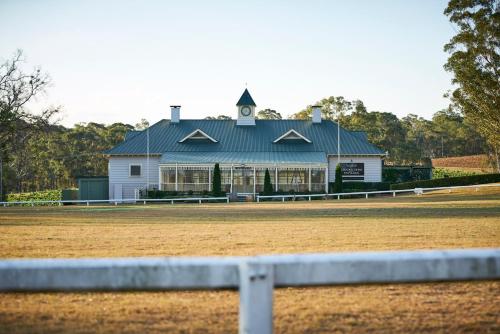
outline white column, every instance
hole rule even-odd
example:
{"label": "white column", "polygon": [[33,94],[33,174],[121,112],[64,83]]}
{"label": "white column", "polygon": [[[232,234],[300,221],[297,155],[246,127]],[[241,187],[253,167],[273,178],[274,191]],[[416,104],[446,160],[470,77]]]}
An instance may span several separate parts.
{"label": "white column", "polygon": [[209,184],[208,189],[209,191],[213,190],[211,189],[212,187],[212,178],[211,169],[212,168],[208,167],[208,180]]}
{"label": "white column", "polygon": [[311,167],[309,167],[308,172],[308,182],[309,184],[308,189],[310,193],[312,189],[311,178]]}
{"label": "white column", "polygon": [[176,164],[175,169],[175,191],[178,191],[178,164]]}
{"label": "white column", "polygon": [[162,174],[161,167],[158,168],[159,172],[159,185],[158,189],[163,190],[164,190],[163,187],[163,176]]}
{"label": "white column", "polygon": [[231,165],[230,176],[230,192],[233,193],[233,165]]}
{"label": "white column", "polygon": [[278,187],[278,167],[276,167],[275,170],[275,191],[277,192],[279,188]]}
{"label": "white column", "polygon": [[329,175],[328,164],[325,169],[325,193],[328,193],[329,177]]}
{"label": "white column", "polygon": [[274,284],[273,280],[274,276],[273,269],[273,265],[269,264],[243,262],[239,266],[239,273],[240,281],[239,290],[240,300],[239,323],[239,334],[272,334],[273,330],[273,292]]}
{"label": "white column", "polygon": [[253,192],[254,198],[255,200],[256,192],[256,168],[254,165],[253,170]]}

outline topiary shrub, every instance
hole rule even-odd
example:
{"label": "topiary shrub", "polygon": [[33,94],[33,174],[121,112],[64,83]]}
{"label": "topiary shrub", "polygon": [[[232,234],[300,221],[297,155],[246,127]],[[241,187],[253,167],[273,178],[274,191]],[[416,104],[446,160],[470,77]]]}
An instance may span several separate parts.
{"label": "topiary shrub", "polygon": [[214,168],[212,180],[212,192],[213,196],[217,197],[218,196],[222,196],[221,176],[220,167],[219,168],[219,163],[216,163]]}
{"label": "topiary shrub", "polygon": [[264,188],[263,195],[267,195],[266,196],[274,194],[273,193],[273,186],[271,182],[270,174],[268,169],[266,168],[265,172],[264,183]]}

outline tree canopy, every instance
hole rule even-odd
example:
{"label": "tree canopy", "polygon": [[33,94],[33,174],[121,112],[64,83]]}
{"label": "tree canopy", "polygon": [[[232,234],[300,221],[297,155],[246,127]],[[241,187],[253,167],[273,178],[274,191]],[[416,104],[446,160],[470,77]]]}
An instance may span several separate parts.
{"label": "tree canopy", "polygon": [[450,0],[444,13],[457,28],[457,34],[444,46],[444,50],[450,54],[445,69],[453,74],[452,82],[456,87],[450,95],[453,106],[463,113],[465,117],[487,141],[496,157],[498,167],[500,172],[500,50],[500,0]]}

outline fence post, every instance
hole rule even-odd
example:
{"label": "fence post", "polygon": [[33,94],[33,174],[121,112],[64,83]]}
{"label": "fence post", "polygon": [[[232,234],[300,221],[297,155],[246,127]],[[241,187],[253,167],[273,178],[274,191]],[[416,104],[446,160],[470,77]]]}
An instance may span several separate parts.
{"label": "fence post", "polygon": [[230,197],[228,196],[226,196],[226,202],[229,203],[230,201]]}
{"label": "fence post", "polygon": [[396,197],[396,192],[393,192],[393,197]]}
{"label": "fence post", "polygon": [[368,193],[366,193],[366,199],[368,199]]}
{"label": "fence post", "polygon": [[337,200],[340,200],[340,195],[337,195]]}
{"label": "fence post", "polygon": [[249,261],[240,263],[239,268],[240,283],[239,286],[240,302],[239,319],[239,334],[272,334],[273,330],[273,300],[274,278],[273,265]]}

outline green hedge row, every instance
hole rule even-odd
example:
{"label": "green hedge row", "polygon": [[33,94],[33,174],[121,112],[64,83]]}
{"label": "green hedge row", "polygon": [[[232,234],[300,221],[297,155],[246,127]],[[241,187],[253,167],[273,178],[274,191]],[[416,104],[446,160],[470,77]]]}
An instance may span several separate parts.
{"label": "green hedge row", "polygon": [[[360,192],[377,191],[381,191],[390,190],[390,182],[343,182],[342,187],[342,192],[346,193],[347,192]],[[329,183],[330,193],[333,193],[333,183]]]}
{"label": "green hedge row", "polygon": [[[62,190],[48,190],[46,191],[42,191],[23,193],[12,193],[7,195],[7,202],[30,201],[57,201],[61,200],[62,196]],[[45,203],[39,205],[59,205],[56,203]]]}
{"label": "green hedge row", "polygon": [[448,187],[449,186],[462,186],[491,183],[500,182],[500,174],[482,174],[478,175],[474,175],[457,177],[444,178],[401,183],[393,184],[391,186],[391,190],[412,189],[417,188]]}

